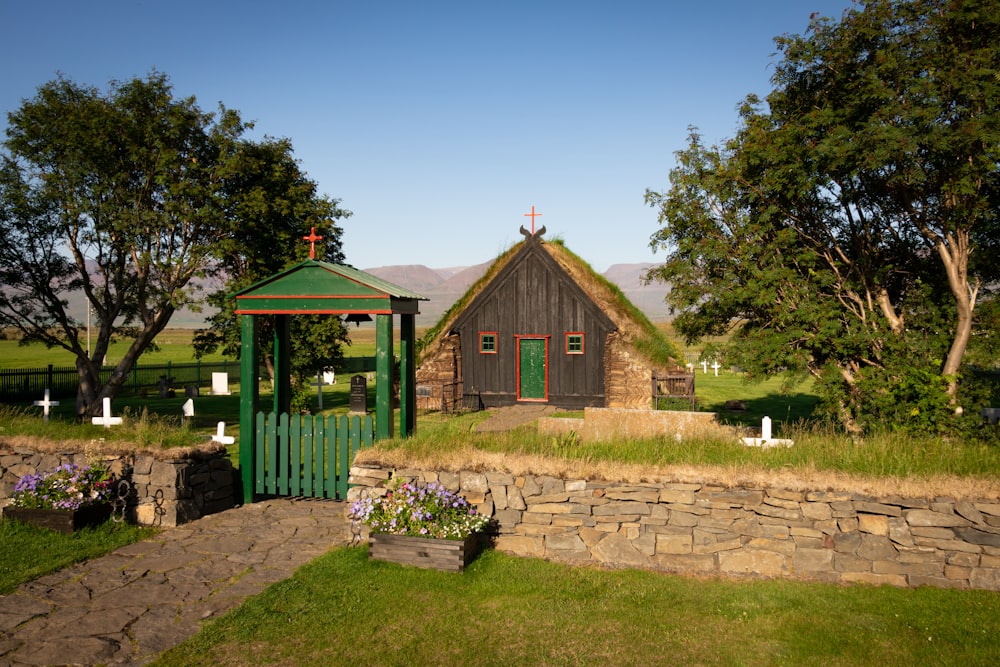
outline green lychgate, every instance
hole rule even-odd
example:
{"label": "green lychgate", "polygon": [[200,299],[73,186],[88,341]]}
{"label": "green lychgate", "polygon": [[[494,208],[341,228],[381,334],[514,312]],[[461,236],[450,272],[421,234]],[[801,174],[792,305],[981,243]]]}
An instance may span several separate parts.
{"label": "green lychgate", "polygon": [[274,358],[275,381],[273,411],[277,415],[289,413],[291,396],[289,317],[301,314],[374,315],[376,330],[376,371],[375,440],[393,438],[392,376],[393,356],[393,316],[400,315],[400,430],[403,437],[410,435],[416,427],[416,401],[415,378],[416,354],[415,316],[419,311],[419,304],[425,297],[352,267],[309,259],[286,270],[261,281],[235,294],[237,314],[241,316],[240,447],[240,465],[244,502],[252,502],[256,488],[270,490],[264,483],[264,469],[257,470],[264,458],[255,454],[257,447],[264,448],[255,435],[255,416],[259,400],[258,382],[257,317],[263,315],[273,316],[275,325]]}

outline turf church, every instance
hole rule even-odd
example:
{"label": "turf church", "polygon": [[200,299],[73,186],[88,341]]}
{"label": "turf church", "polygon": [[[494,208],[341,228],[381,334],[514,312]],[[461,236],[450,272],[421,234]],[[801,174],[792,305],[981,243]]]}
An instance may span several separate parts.
{"label": "turf church", "polygon": [[659,331],[617,289],[559,243],[544,241],[545,226],[536,232],[520,228],[525,239],[503,254],[425,337],[416,379],[419,407],[433,409],[493,407],[522,403],[544,403],[562,408],[607,407],[650,408],[650,381],[653,370],[676,368],[675,358],[650,359],[633,346],[639,339],[659,343],[643,347],[674,350]]}

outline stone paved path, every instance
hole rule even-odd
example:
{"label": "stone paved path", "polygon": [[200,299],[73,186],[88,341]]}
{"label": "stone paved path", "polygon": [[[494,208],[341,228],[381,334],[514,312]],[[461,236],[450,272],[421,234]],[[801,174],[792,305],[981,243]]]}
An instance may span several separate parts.
{"label": "stone paved path", "polygon": [[490,417],[474,427],[474,431],[481,432],[507,431],[534,421],[541,417],[551,415],[557,409],[547,404],[526,403],[490,409]]}
{"label": "stone paved path", "polygon": [[244,506],[161,531],[155,538],[118,549],[109,555],[82,563],[22,585],[16,592],[0,597],[0,666],[45,665],[148,664],[160,653],[196,634],[202,621],[221,615],[271,584],[289,577],[297,568],[334,547],[350,543],[350,525],[345,516],[346,502],[279,498]]}

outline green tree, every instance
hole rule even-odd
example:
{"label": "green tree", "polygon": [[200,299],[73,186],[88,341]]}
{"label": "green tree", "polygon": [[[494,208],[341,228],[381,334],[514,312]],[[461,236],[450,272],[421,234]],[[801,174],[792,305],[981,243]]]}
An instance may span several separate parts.
{"label": "green tree", "polygon": [[[230,232],[218,246],[219,267],[225,279],[221,288],[210,294],[206,301],[218,311],[207,320],[209,327],[196,332],[194,342],[197,354],[202,355],[221,348],[227,355],[239,358],[241,329],[232,294],[306,259],[309,255],[309,244],[302,239],[313,230],[323,238],[315,243],[316,258],[335,263],[344,263],[341,240],[342,231],[336,222],[350,216],[351,212],[341,208],[339,200],[319,196],[316,182],[309,179],[293,156],[291,145],[286,139],[266,138],[259,142],[242,142],[227,163],[223,179],[232,204]],[[320,367],[336,365],[343,356],[342,347],[350,342],[346,329],[337,316],[300,316],[291,319],[292,365],[297,384],[301,386],[304,376]],[[260,318],[258,329],[258,346],[269,374],[274,379],[273,345],[274,329],[271,318]]]}
{"label": "green tree", "polygon": [[[253,225],[253,198],[260,195],[242,182],[246,156],[258,146],[242,138],[249,127],[236,112],[220,107],[218,113],[204,113],[193,98],[176,98],[166,75],[154,72],[145,79],[111,83],[107,93],[60,78],[41,86],[35,96],[10,115],[0,170],[0,324],[20,329],[24,341],[62,347],[75,354],[80,380],[78,414],[94,414],[104,397],[113,397],[143,352],[149,348],[179,307],[200,308],[202,279],[220,275],[237,234]],[[69,303],[82,297],[93,314],[96,339],[89,355],[82,322],[71,314]],[[133,340],[106,380],[98,373],[110,343],[115,336]],[[290,162],[288,143],[263,141],[274,155],[284,152],[282,163]],[[268,230],[258,226],[254,232],[266,236]],[[294,191],[287,196],[295,201],[300,195]]]}
{"label": "green tree", "polygon": [[661,229],[652,237],[652,246],[665,249],[669,257],[650,276],[671,283],[670,304],[680,312],[675,325],[690,341],[708,335],[734,334],[727,353],[756,377],[789,371],[813,374],[846,426],[857,429],[859,417],[871,414],[874,398],[892,396],[881,404],[911,401],[910,416],[922,412],[908,397],[893,392],[894,386],[916,387],[927,413],[956,401],[962,362],[976,319],[973,317],[978,297],[997,278],[997,263],[976,248],[996,247],[1000,111],[1000,15],[994,1],[864,1],[837,21],[813,16],[806,36],[783,36],[775,40],[783,56],[773,77],[774,90],[763,101],[751,96],[741,105],[741,129],[721,147],[706,147],[692,131],[687,149],[680,151],[667,193],[647,191],[647,203],[659,209]]}

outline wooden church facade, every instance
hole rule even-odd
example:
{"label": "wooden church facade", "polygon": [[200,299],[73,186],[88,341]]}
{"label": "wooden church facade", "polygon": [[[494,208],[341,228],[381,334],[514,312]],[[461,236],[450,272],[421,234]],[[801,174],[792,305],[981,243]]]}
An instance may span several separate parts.
{"label": "wooden church facade", "polygon": [[581,279],[581,273],[590,272],[589,266],[573,274],[540,237],[525,232],[526,240],[478,290],[459,313],[450,316],[436,339],[425,349],[417,373],[418,407],[446,410],[453,406],[493,407],[522,403],[544,403],[567,409],[590,407],[650,407],[650,364],[629,350],[627,330],[636,328],[622,325],[620,314],[606,306],[611,296],[592,293],[606,287],[597,280]]}

